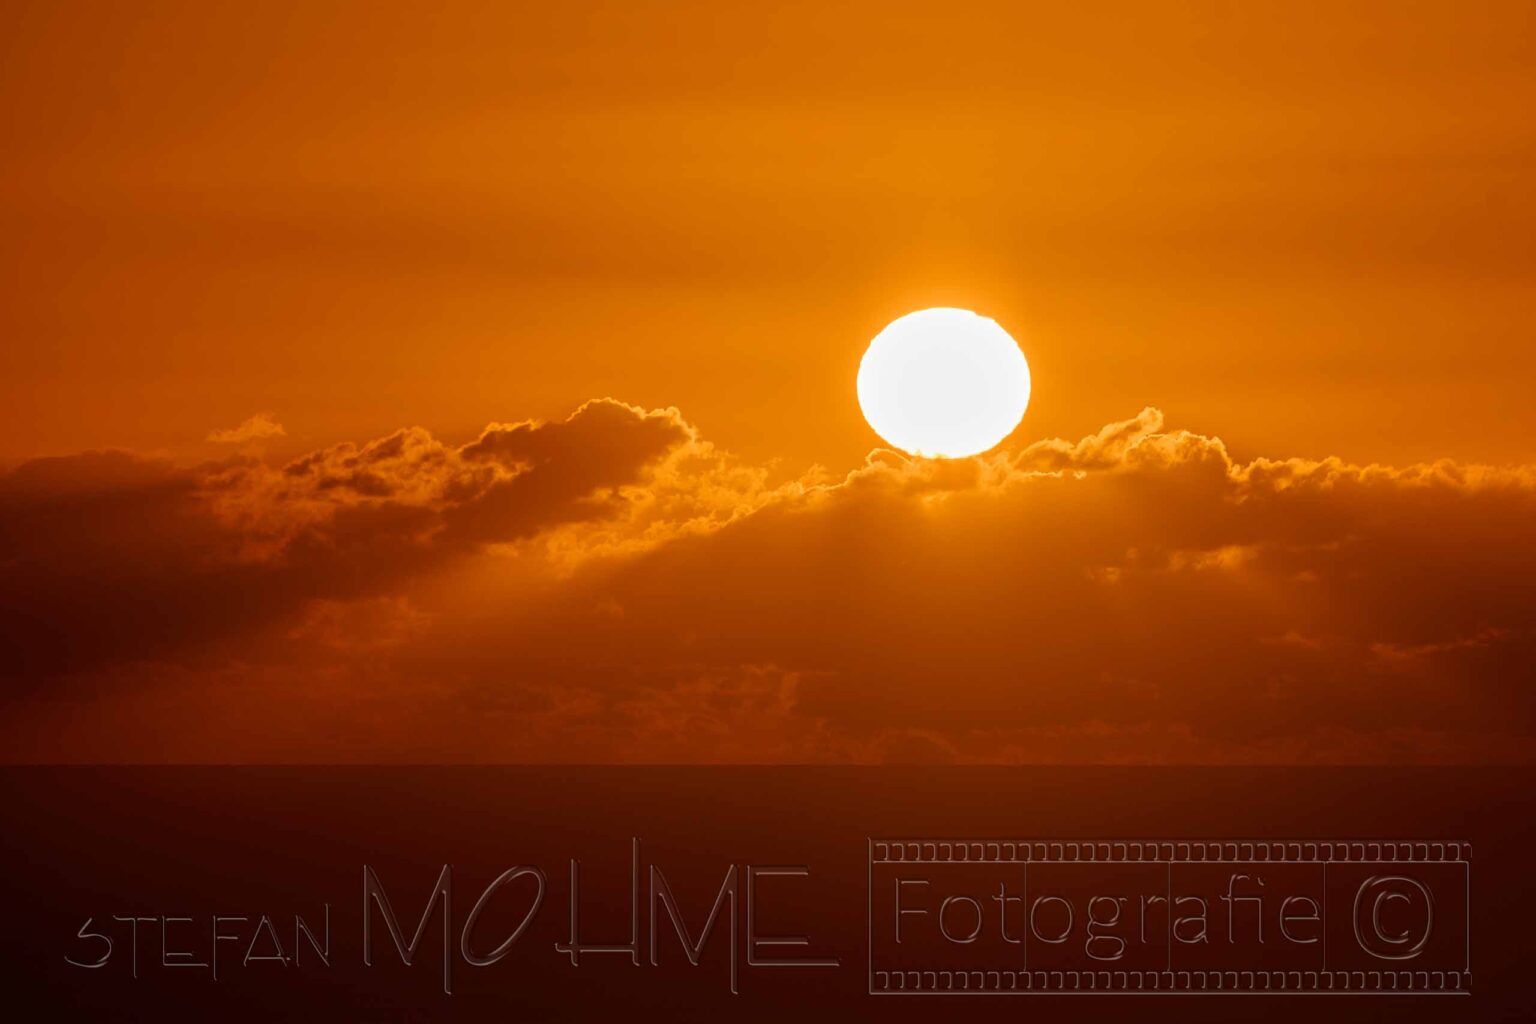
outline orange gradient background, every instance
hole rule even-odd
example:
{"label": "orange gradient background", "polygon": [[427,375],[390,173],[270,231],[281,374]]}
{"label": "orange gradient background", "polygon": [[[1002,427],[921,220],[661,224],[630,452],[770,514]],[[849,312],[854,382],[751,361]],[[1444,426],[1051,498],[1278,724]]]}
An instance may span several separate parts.
{"label": "orange gradient background", "polygon": [[[116,5],[19,3],[0,11],[0,623],[4,758],[49,761],[1529,761],[1536,752],[1536,524],[1533,304],[1536,27],[1529,4],[1398,5],[640,4]],[[895,316],[934,305],[977,309],[1019,339],[1035,377],[1030,410],[1010,442],[977,459],[930,465],[880,451],[854,400],[853,378],[867,340]]]}

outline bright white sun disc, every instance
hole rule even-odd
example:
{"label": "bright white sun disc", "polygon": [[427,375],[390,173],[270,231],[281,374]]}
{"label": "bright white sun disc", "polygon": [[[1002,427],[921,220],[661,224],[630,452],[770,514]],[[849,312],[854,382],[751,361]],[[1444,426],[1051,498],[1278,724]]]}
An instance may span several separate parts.
{"label": "bright white sun disc", "polygon": [[868,423],[884,441],[916,456],[958,458],[985,452],[1007,437],[1020,423],[1030,398],[1031,382],[1027,361],[1014,339],[993,320],[959,308],[932,308],[908,314],[892,322],[873,339],[862,359],[857,378],[858,402]]}

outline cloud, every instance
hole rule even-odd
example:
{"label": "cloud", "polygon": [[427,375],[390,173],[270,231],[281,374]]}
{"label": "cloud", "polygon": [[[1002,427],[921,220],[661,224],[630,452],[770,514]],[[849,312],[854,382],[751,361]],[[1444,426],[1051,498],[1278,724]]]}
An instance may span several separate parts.
{"label": "cloud", "polygon": [[[181,738],[156,750],[194,758],[218,735],[222,759],[666,760],[1297,761],[1531,760],[1536,754],[1536,699],[1524,669],[1536,654],[1536,470],[1439,463],[1397,468],[1303,459],[1234,461],[1218,439],[1169,429],[1154,408],[1074,442],[1053,439],[968,460],[922,461],[881,450],[841,478],[816,470],[785,481],[716,450],[674,410],[647,411],[601,399],[560,422],[494,425],[463,446],[411,429],[361,446],[337,445],[276,468],[246,458],[184,469],[115,454],[28,463],[0,481],[1,619],[16,650],[14,721],[46,722],[51,743],[98,742],[111,709],[156,721],[238,707],[245,732]],[[145,757],[144,746],[118,736],[118,757]],[[58,703],[85,686],[92,703]]]}
{"label": "cloud", "polygon": [[268,413],[258,413],[246,419],[235,428],[211,431],[205,438],[210,442],[224,444],[243,444],[277,437],[286,436],[286,430]]}
{"label": "cloud", "polygon": [[563,422],[493,425],[470,444],[454,447],[415,427],[360,446],[342,443],[277,468],[247,457],[183,468],[117,451],[35,460],[0,478],[0,639],[8,655],[0,673],[14,692],[107,664],[188,656],[249,638],[251,630],[301,618],[313,602],[390,597],[393,588],[429,575],[494,543],[526,540],[561,524],[589,523],[624,515],[634,500],[625,490],[669,454],[677,455],[694,441],[692,431],[672,409],[650,413],[607,399],[586,403]]}

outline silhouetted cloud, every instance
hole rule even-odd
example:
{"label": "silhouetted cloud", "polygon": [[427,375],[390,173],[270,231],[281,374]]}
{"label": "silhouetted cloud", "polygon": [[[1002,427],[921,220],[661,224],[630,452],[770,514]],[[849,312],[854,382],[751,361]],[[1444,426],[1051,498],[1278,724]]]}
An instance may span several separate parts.
{"label": "silhouetted cloud", "polygon": [[[1536,470],[1438,463],[1399,468],[1299,459],[1235,462],[1218,439],[1167,429],[1154,408],[1076,442],[1051,440],[970,460],[922,461],[881,450],[841,479],[817,470],[783,483],[714,449],[674,410],[649,412],[602,399],[561,422],[496,425],[458,448],[413,429],[361,446],[335,445],[277,469],[249,459],[184,469],[113,453],[28,463],[0,481],[0,611],[12,657],[14,722],[44,723],[54,744],[99,739],[113,713],[177,722],[193,708],[237,710],[242,732],[222,736],[222,757],[487,760],[1529,760],[1536,752],[1536,701],[1525,668],[1536,654]],[[206,733],[160,739],[159,756],[205,756]],[[44,700],[87,683],[96,697],[88,709]],[[117,757],[148,757],[144,744],[116,735]]]}
{"label": "silhouetted cloud", "polygon": [[183,468],[114,451],[32,461],[0,479],[0,638],[7,653],[2,673],[17,686],[112,661],[167,657],[231,640],[252,628],[301,614],[310,601],[375,597],[402,580],[436,570],[488,543],[526,538],[557,525],[602,519],[622,513],[629,499],[619,493],[659,459],[693,439],[690,430],[673,411],[650,413],[607,400],[588,402],[563,422],[493,426],[468,446],[450,447],[416,427],[364,445],[337,444],[278,468],[247,458]]}

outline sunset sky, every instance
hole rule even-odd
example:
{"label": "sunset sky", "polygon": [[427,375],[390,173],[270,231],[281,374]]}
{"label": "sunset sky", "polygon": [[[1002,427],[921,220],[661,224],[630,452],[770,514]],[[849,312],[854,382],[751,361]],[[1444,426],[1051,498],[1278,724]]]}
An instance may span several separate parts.
{"label": "sunset sky", "polygon": [[[772,4],[125,5],[10,2],[0,24],[0,641],[6,654],[0,740],[8,760],[1113,761],[1522,760],[1536,758],[1536,402],[1536,15],[1529,4]],[[934,305],[973,309],[1003,324],[1027,353],[1035,387],[1022,426],[980,458],[929,463],[881,449],[853,396],[860,355],[892,318]]]}

